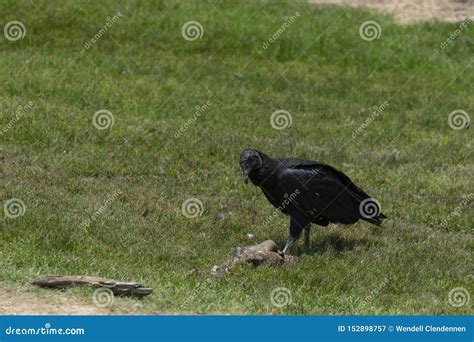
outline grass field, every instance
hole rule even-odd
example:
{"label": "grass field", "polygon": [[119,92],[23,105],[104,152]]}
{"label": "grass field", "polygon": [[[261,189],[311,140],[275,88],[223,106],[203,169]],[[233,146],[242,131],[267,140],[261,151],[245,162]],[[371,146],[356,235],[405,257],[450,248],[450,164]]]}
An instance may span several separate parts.
{"label": "grass field", "polygon": [[[2,207],[18,198],[24,212],[18,217],[5,209],[0,212],[0,281],[6,286],[19,286],[42,274],[81,274],[140,281],[154,288],[154,293],[142,301],[143,313],[165,311],[228,314],[472,314],[472,300],[459,307],[448,304],[448,292],[459,287],[474,295],[472,190],[473,186],[472,129],[455,130],[448,123],[448,114],[460,109],[472,116],[474,100],[474,31],[465,28],[444,48],[440,47],[460,25],[437,22],[402,26],[374,12],[336,7],[318,7],[295,1],[161,1],[55,2],[1,1],[1,25],[14,20],[23,22],[27,34],[20,40],[0,39],[0,78],[0,182]],[[297,264],[275,268],[236,267],[228,276],[212,277],[209,270],[231,258],[234,247],[274,239],[282,249],[288,233],[288,218],[281,214],[265,225],[274,210],[257,187],[244,185],[238,163],[240,151],[250,146],[273,156],[294,156],[321,161],[339,168],[378,200],[389,219],[381,228],[362,222],[352,226],[313,227],[311,251],[305,251],[300,240],[291,251],[299,257]],[[270,123],[271,114],[280,109],[291,113],[292,126],[278,131]],[[375,20],[382,30],[377,40],[363,40],[358,29],[366,21]],[[192,19],[203,27],[201,39],[184,40],[181,26]],[[190,219],[181,211],[184,200],[197,197],[202,203],[202,214]],[[291,293],[291,304],[281,307],[272,306],[271,290],[283,287]],[[98,130],[93,123],[94,113],[105,109],[113,115],[113,126]],[[68,290],[92,303],[92,290]],[[203,272],[198,275],[188,275],[194,267]]]}

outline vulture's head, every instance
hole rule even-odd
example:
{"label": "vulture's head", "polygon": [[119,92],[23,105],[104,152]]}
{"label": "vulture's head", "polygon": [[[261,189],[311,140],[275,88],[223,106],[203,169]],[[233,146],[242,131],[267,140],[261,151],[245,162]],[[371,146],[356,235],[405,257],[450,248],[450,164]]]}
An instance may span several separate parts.
{"label": "vulture's head", "polygon": [[254,171],[258,170],[263,164],[262,156],[257,150],[251,149],[246,149],[241,153],[240,160],[240,165],[242,169],[243,173],[243,179],[246,184],[248,183],[249,175]]}

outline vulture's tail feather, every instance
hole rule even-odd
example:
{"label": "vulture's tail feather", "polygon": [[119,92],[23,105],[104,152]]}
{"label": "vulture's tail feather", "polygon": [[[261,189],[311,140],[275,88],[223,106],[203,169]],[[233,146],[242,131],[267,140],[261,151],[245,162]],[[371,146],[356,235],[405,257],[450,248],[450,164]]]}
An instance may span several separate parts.
{"label": "vulture's tail feather", "polygon": [[382,224],[384,219],[385,219],[388,217],[382,213],[380,213],[380,214],[374,217],[362,217],[362,219],[370,223],[374,224],[378,226]]}

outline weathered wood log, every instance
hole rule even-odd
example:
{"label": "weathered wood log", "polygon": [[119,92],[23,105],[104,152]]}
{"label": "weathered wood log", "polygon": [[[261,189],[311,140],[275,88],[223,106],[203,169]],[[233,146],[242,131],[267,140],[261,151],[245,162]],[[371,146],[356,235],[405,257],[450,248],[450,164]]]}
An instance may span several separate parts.
{"label": "weathered wood log", "polygon": [[124,296],[135,296],[142,297],[151,294],[153,289],[134,282],[127,282],[111,279],[87,276],[56,276],[46,275],[48,276],[43,276],[33,281],[32,284],[38,286],[48,288],[64,288],[74,286],[87,286],[109,288],[115,295]]}

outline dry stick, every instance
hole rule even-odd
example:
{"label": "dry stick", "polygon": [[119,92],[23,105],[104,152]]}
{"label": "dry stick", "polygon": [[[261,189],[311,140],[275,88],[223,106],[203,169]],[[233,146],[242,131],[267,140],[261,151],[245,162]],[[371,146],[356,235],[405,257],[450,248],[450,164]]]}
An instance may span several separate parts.
{"label": "dry stick", "polygon": [[32,284],[42,287],[49,288],[64,288],[74,286],[84,286],[101,287],[110,289],[114,294],[118,295],[135,296],[142,297],[151,294],[153,290],[150,288],[135,282],[127,282],[111,279],[87,276],[50,276],[43,276],[33,281]]}

